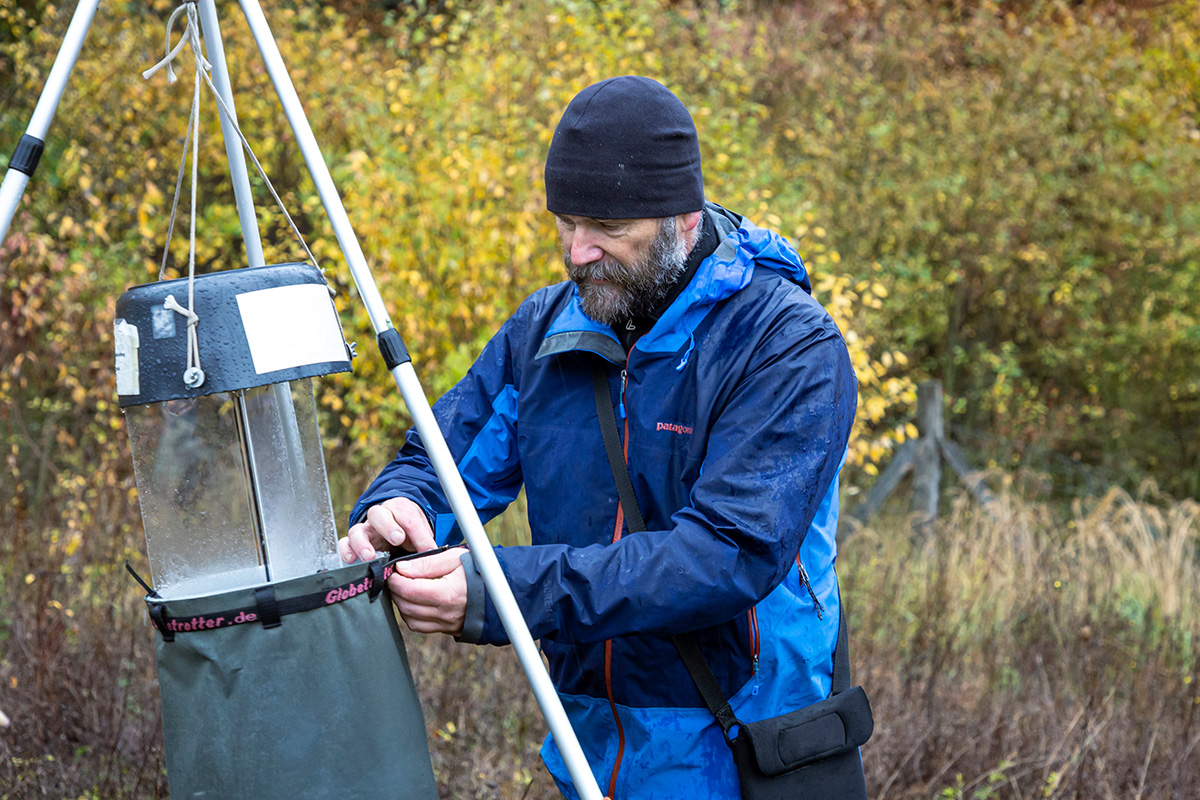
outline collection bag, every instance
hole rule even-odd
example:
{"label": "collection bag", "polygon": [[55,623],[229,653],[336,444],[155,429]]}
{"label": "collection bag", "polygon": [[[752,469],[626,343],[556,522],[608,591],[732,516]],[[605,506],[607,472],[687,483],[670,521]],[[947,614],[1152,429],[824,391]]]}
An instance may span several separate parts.
{"label": "collection bag", "polygon": [[[868,741],[873,731],[873,717],[867,696],[861,687],[851,688],[845,608],[839,603],[839,631],[834,653],[831,696],[826,699],[791,713],[745,724],[735,716],[698,644],[689,633],[671,637],[708,708],[714,714],[732,751],[743,800],[867,800],[865,777],[859,747]],[[623,456],[605,368],[599,365],[593,371],[593,385],[602,437],[626,521],[631,533],[646,530]]]}
{"label": "collection bag", "polygon": [[156,630],[156,652],[168,781],[172,797],[251,798],[258,800],[322,800],[335,797],[379,797],[434,800],[437,796],[422,713],[398,625],[384,585],[387,570],[383,557],[367,564],[357,564],[276,583],[191,598],[163,599],[152,594],[145,599]]}

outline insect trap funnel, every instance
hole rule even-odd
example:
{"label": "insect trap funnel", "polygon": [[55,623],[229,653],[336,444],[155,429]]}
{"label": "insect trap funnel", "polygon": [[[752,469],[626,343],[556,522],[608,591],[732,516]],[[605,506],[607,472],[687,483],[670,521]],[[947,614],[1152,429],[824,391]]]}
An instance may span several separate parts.
{"label": "insect trap funnel", "polygon": [[436,798],[424,726],[403,643],[385,588],[384,560],[344,567],[336,555],[336,534],[319,435],[312,378],[350,370],[350,357],[324,275],[309,264],[285,264],[220,272],[132,287],[118,300],[115,327],[117,390],[128,428],[154,588],[146,601],[157,632],[156,651],[168,776],[172,797],[324,798],[366,792],[364,796]]}

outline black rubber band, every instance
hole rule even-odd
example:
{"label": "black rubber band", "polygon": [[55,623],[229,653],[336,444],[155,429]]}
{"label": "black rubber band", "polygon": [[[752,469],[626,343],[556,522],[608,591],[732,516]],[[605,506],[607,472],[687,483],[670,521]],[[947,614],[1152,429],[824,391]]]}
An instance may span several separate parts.
{"label": "black rubber band", "polygon": [[163,638],[164,642],[173,642],[175,638],[175,634],[169,625],[169,620],[161,603],[148,602],[148,610],[152,622]]}
{"label": "black rubber band", "polygon": [[258,619],[265,630],[281,626],[280,610],[279,605],[275,597],[274,586],[268,585],[254,589],[258,613]]}
{"label": "black rubber band", "polygon": [[160,596],[132,567],[129,561],[125,560],[125,568],[140,586],[145,590],[148,597],[155,598],[160,598]]}

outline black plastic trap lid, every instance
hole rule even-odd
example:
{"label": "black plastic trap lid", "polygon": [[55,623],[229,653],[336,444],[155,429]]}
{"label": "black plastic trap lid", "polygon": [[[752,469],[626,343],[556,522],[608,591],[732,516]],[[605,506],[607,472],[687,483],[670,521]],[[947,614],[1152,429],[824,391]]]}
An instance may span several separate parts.
{"label": "black plastic trap lid", "polygon": [[350,355],[324,275],[308,263],[290,263],[215,272],[195,276],[193,289],[200,363],[205,381],[192,389],[183,380],[188,367],[188,316],[165,305],[169,295],[184,309],[188,308],[188,278],[139,285],[129,289],[118,299],[114,327],[118,399],[121,408],[231,391],[351,370]]}

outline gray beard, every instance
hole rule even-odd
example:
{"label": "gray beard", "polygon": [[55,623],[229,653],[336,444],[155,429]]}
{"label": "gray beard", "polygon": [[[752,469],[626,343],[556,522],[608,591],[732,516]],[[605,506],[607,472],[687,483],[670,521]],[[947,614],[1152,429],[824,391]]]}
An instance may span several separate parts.
{"label": "gray beard", "polygon": [[[649,315],[665,298],[684,270],[688,254],[686,243],[677,233],[674,216],[660,219],[658,231],[645,258],[630,264],[609,258],[577,266],[570,258],[569,251],[564,250],[563,259],[570,278],[576,283],[583,313],[600,324],[613,325]],[[590,281],[596,278],[608,281],[608,285],[598,285]]]}

